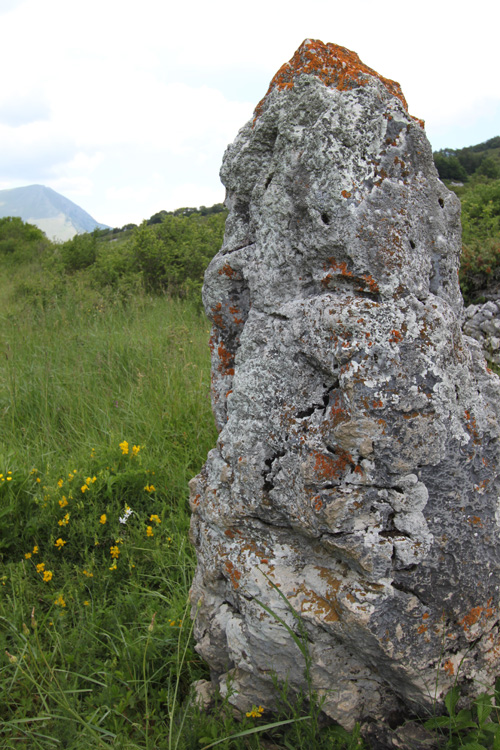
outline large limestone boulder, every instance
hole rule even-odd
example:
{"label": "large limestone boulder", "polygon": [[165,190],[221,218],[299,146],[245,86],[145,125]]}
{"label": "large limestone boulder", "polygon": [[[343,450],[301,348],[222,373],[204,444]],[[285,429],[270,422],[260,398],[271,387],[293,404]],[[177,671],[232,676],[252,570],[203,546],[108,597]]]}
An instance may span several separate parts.
{"label": "large limestone boulder", "polygon": [[303,656],[282,621],[299,633],[297,614],[307,635],[312,685],[324,699],[324,712],[348,728],[358,719],[385,717],[400,709],[423,712],[446,693],[458,677],[473,695],[491,683],[500,671],[499,602],[500,543],[499,464],[499,379],[487,370],[479,345],[461,334],[463,308],[457,275],[460,247],[460,208],[458,199],[439,182],[422,122],[410,116],[400,86],[365,66],[352,51],[307,39],[272,80],[268,93],[227,150],[221,171],[229,210],[223,247],[206,272],[204,302],[212,323],[212,398],[220,437],[199,476],[191,481],[192,537],[199,561],[192,589],[197,648],[223,693],[231,686],[231,702],[245,711],[254,703],[273,709],[275,697],[273,674],[297,691],[306,687]]}

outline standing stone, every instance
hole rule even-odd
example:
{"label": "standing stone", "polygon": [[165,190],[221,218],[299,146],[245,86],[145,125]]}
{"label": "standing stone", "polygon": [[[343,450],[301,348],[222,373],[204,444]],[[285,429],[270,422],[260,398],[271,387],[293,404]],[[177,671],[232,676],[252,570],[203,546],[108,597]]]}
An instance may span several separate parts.
{"label": "standing stone", "polygon": [[272,709],[275,704],[274,674],[294,691],[306,689],[303,655],[281,620],[298,633],[297,615],[307,633],[313,687],[324,699],[323,712],[349,729],[359,719],[386,717],[398,710],[426,711],[459,679],[474,696],[500,672],[499,601],[500,544],[499,465],[499,379],[488,371],[478,344],[461,333],[463,305],[458,283],[461,205],[439,180],[422,122],[410,116],[400,86],[364,65],[353,51],[308,39],[279,71],[253,116],[226,151],[221,172],[229,212],[223,246],[205,274],[204,302],[212,323],[212,400],[220,438],[199,475],[191,482],[192,538],[199,559],[192,590],[197,650],[209,665],[213,680],[238,708],[247,711],[254,703]]}

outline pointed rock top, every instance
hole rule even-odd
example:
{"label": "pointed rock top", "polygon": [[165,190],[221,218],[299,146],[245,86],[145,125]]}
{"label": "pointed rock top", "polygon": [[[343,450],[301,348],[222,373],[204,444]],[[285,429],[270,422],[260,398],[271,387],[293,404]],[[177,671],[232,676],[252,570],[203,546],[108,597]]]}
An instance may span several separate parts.
{"label": "pointed rock top", "polygon": [[343,91],[367,85],[371,76],[377,78],[393,96],[397,97],[408,112],[407,104],[399,83],[386,78],[367,66],[361,61],[356,53],[338,45],[331,43],[325,44],[319,40],[305,39],[289,61],[282,66],[273,78],[265,97],[260,101],[255,110],[255,120],[260,116],[267,98],[273,89],[287,90],[293,88],[298,77],[303,74],[313,75],[321,80],[327,86]]}

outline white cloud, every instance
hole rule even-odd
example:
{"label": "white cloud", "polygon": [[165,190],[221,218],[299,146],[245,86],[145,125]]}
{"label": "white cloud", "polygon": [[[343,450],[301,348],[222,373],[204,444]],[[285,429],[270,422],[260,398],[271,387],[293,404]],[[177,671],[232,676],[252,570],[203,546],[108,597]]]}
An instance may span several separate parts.
{"label": "white cloud", "polygon": [[[305,36],[345,45],[383,75],[401,82],[411,113],[425,119],[433,144],[463,146],[500,134],[497,35],[499,12],[488,0],[477,0],[473,8],[450,1],[420,0],[419,6],[359,0],[355,6],[336,0],[291,1],[286,5],[260,0],[240,11],[233,0],[192,1],[188,4],[149,0],[133,4],[117,0],[23,0],[1,0],[2,24],[0,67],[5,72],[0,93],[0,183],[8,187],[36,182],[47,184],[79,203],[98,220],[114,225],[140,220],[163,208],[219,202],[224,191],[217,178],[223,151],[249,117],[277,69],[288,60]],[[451,142],[463,136],[465,143]]]}

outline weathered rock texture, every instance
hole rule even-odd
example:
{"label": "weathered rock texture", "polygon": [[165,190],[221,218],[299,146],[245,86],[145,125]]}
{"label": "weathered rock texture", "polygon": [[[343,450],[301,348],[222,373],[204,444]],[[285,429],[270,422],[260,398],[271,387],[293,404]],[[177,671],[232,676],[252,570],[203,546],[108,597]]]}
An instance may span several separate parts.
{"label": "weathered rock texture", "polygon": [[463,328],[464,332],[478,341],[482,348],[486,359],[496,365],[500,365],[500,298],[489,300],[485,304],[471,305],[465,309],[465,322]]}
{"label": "weathered rock texture", "polygon": [[229,210],[223,247],[207,271],[203,294],[212,324],[213,405],[220,436],[200,475],[191,482],[192,536],[199,559],[192,590],[197,648],[224,693],[229,677],[233,703],[246,711],[253,703],[274,707],[273,672],[296,690],[304,687],[304,659],[287,630],[262,604],[296,630],[296,620],[282,593],[307,629],[313,687],[325,698],[324,712],[347,727],[366,717],[382,717],[405,706],[424,710],[445,693],[459,674],[475,692],[500,673],[499,600],[500,537],[498,412],[500,401],[499,380],[487,370],[479,345],[461,334],[463,307],[457,276],[460,242],[459,200],[439,182],[422,123],[409,115],[399,85],[381,77],[344,48],[307,39],[272,81],[268,93],[225,154],[221,173]]}

